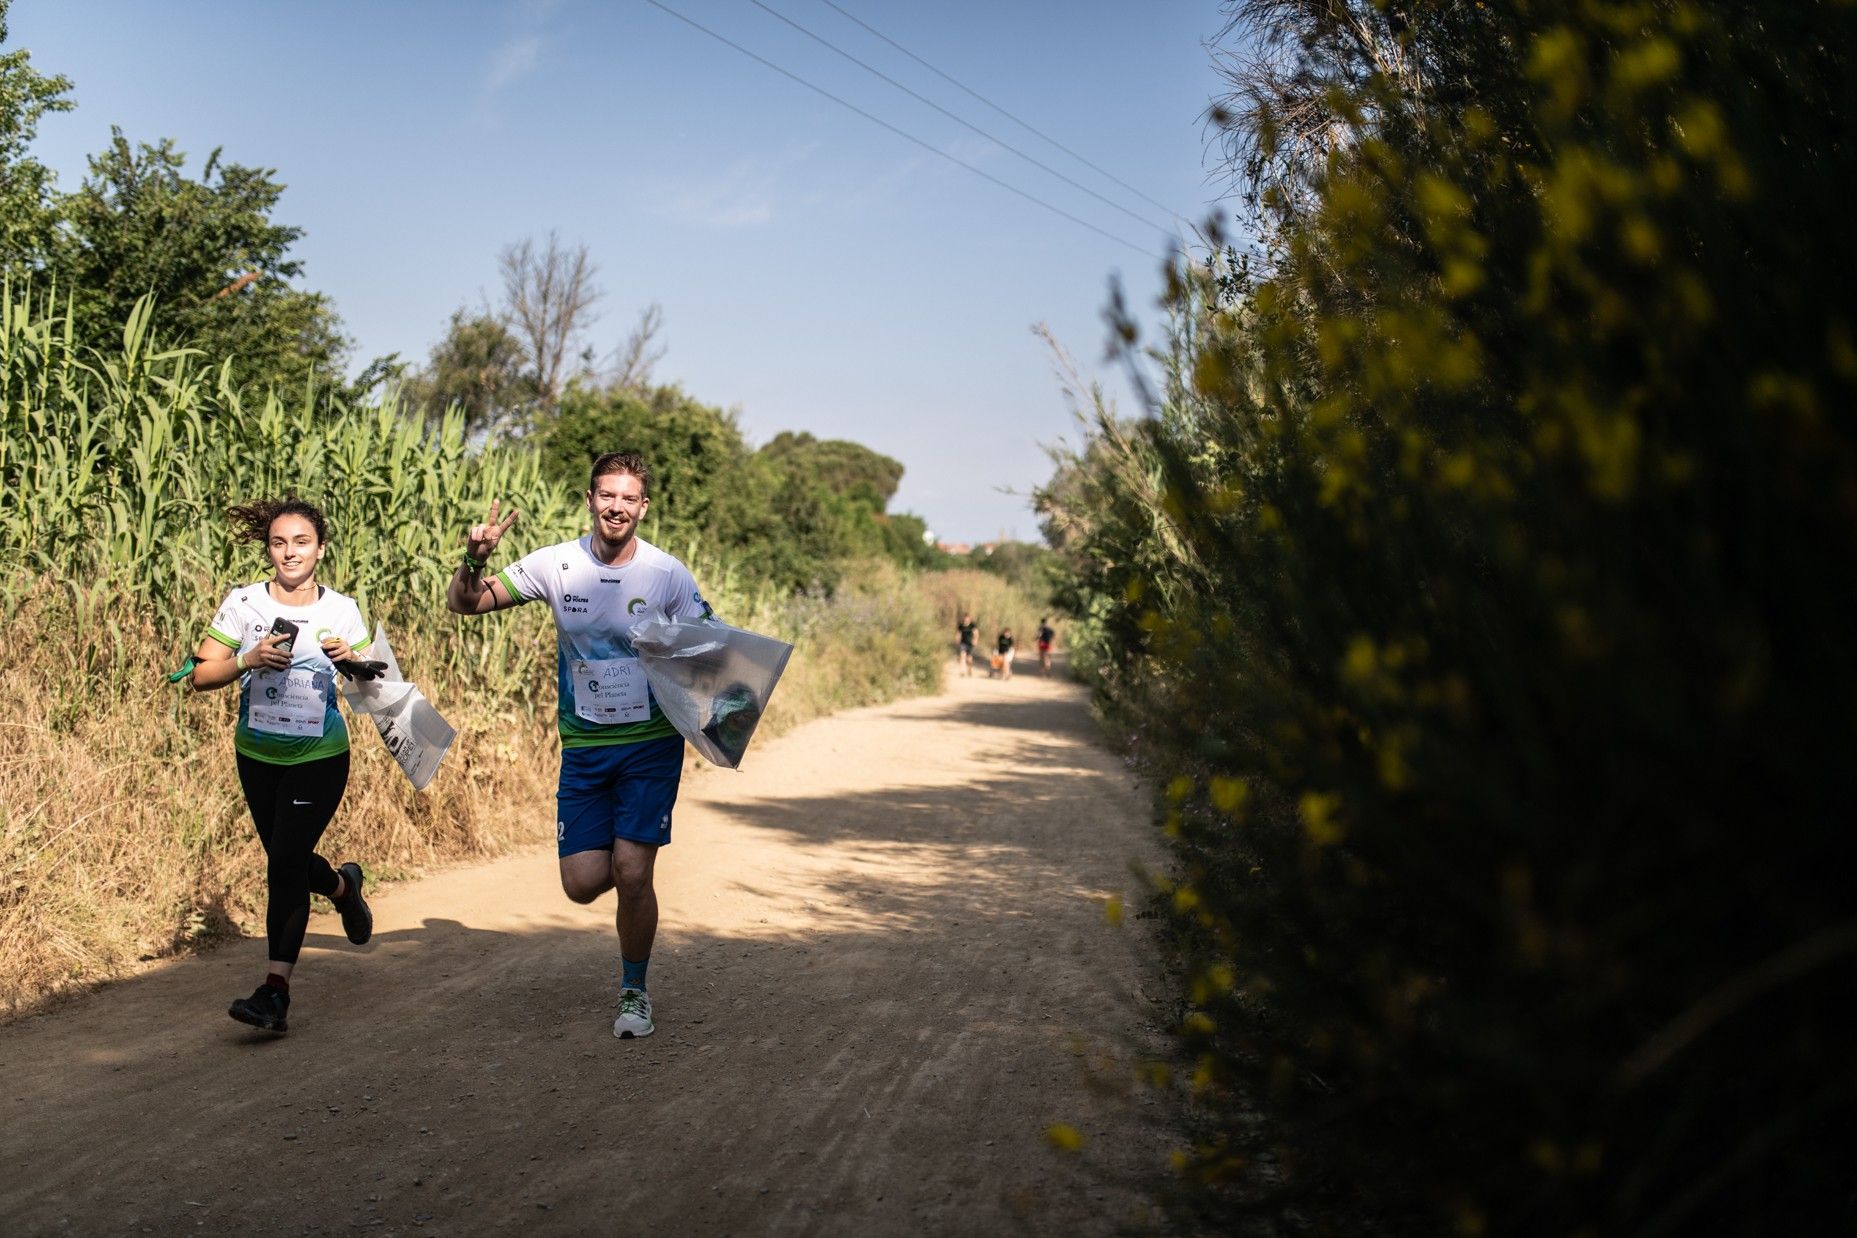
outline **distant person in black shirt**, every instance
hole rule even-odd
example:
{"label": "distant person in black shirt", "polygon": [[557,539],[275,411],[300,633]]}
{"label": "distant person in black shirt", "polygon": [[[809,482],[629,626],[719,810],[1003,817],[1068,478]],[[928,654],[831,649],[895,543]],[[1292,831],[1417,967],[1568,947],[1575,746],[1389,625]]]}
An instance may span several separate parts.
{"label": "distant person in black shirt", "polygon": [[976,641],[978,626],[970,613],[963,612],[958,627],[958,655],[963,674],[969,678],[972,674],[971,664]]}
{"label": "distant person in black shirt", "polygon": [[1051,651],[1055,636],[1055,631],[1049,624],[1047,616],[1041,618],[1037,633],[1036,642],[1041,669],[1044,675],[1048,676],[1051,665]]}
{"label": "distant person in black shirt", "polygon": [[996,645],[1001,676],[1008,681],[1012,676],[1012,665],[1015,641],[1011,633],[1011,628],[1002,628],[998,636]]}

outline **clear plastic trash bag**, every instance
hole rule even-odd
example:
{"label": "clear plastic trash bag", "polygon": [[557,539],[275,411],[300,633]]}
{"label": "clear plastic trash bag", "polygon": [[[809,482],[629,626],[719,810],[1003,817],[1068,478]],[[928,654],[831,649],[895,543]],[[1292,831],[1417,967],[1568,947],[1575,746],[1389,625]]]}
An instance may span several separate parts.
{"label": "clear plastic trash bag", "polygon": [[415,789],[423,790],[431,781],[457,732],[429,703],[416,686],[404,680],[383,626],[377,624],[366,654],[386,665],[379,678],[365,681],[342,679],[340,688],[352,711],[370,716],[386,746]]}
{"label": "clear plastic trash bag", "polygon": [[709,761],[736,770],[793,651],[793,645],[713,620],[676,620],[653,615],[635,626],[629,637],[647,677],[652,693],[668,720]]}

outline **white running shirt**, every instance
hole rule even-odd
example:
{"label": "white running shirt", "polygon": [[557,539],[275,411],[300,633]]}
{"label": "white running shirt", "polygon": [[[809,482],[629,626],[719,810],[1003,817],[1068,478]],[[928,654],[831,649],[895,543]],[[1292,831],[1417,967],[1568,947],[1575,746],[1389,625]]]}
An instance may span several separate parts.
{"label": "white running shirt", "polygon": [[495,574],[515,602],[546,601],[554,614],[557,633],[558,729],[564,749],[630,743],[676,734],[649,691],[629,638],[633,626],[648,616],[697,619],[712,614],[688,569],[676,558],[639,538],[631,560],[614,568],[593,556],[590,535],[534,551]]}
{"label": "white running shirt", "polygon": [[348,732],[335,704],[337,693],[333,665],[320,646],[325,635],[341,638],[358,652],[372,642],[369,627],[354,599],[321,585],[318,598],[307,606],[286,605],[273,600],[266,581],[234,588],[220,606],[206,635],[238,653],[251,653],[270,631],[276,618],[287,618],[299,626],[289,669],[278,671],[256,668],[242,674],[235,748],[239,753],[274,764],[297,764],[339,754],[349,748]]}

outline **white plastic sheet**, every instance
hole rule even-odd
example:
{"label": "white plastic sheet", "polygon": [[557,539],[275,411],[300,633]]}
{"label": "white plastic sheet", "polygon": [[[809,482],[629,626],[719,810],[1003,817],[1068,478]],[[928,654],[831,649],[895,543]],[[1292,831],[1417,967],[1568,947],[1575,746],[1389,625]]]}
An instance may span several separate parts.
{"label": "white plastic sheet", "polygon": [[653,695],[669,721],[708,761],[736,770],[792,653],[793,645],[713,620],[679,620],[653,616],[636,624],[629,637],[644,669]]}
{"label": "white plastic sheet", "polygon": [[416,686],[405,681],[383,627],[377,624],[372,643],[364,652],[367,658],[384,662],[387,668],[381,677],[372,681],[342,680],[341,690],[353,712],[371,716],[386,746],[415,789],[423,790],[432,780],[457,733],[429,703]]}

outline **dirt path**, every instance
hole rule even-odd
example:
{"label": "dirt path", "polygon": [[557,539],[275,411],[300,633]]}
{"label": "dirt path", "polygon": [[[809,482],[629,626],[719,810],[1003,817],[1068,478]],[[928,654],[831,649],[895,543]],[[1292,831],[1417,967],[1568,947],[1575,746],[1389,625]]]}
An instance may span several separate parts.
{"label": "dirt path", "polygon": [[[1091,1059],[1153,1051],[1158,1010],[1135,932],[1106,925],[1102,899],[1133,887],[1126,863],[1146,847],[1146,801],[1130,777],[1096,742],[1080,689],[1035,677],[952,679],[945,694],[823,719],[752,752],[744,774],[715,771],[689,781],[658,873],[664,915],[651,975],[658,1034],[621,1043],[610,1034],[616,967],[611,898],[580,908],[559,894],[552,846],[394,889],[377,901],[374,942],[349,948],[333,915],[313,918],[285,1038],[250,1032],[222,1014],[263,969],[261,940],[171,964],[0,1033],[0,1233],[468,1233],[887,1234],[1110,1233],[1148,1214],[1127,1172],[1164,1162],[1157,1110],[1091,1083]],[[1043,1131],[1065,1120],[1089,1136],[1080,1155],[1052,1151]],[[546,838],[552,804],[517,806]]]}

